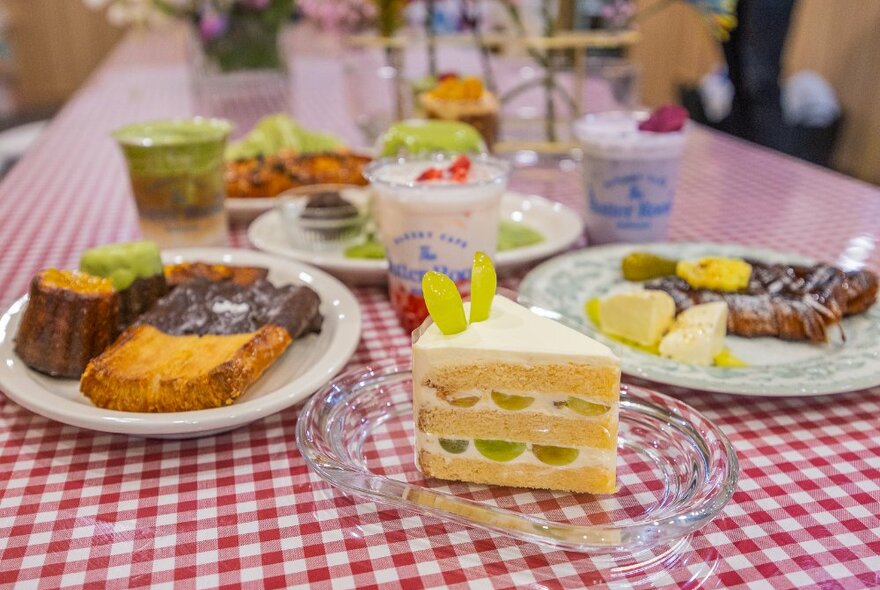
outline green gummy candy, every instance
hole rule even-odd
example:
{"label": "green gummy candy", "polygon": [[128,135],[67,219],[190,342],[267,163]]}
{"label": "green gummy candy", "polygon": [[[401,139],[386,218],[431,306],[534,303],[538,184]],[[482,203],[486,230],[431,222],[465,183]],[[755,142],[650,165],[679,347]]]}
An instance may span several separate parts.
{"label": "green gummy candy", "polygon": [[464,331],[467,327],[467,322],[461,297],[454,282],[448,276],[432,271],[423,276],[422,285],[425,302],[432,319],[444,335],[453,335]]}
{"label": "green gummy candy", "polygon": [[79,268],[82,272],[96,276],[109,278],[116,290],[123,290],[127,288],[138,278],[149,278],[163,273],[163,267],[158,246],[154,242],[148,241],[133,242],[104,245],[86,251],[80,259]]}

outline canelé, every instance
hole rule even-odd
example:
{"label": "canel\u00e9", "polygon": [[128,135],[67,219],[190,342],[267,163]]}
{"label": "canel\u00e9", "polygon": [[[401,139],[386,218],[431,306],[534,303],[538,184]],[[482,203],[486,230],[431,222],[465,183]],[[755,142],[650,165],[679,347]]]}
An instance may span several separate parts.
{"label": "canel\u00e9", "polygon": [[68,270],[48,269],[35,276],[30,286],[29,301],[16,336],[15,351],[25,364],[33,369],[52,376],[78,378],[92,358],[103,352],[113,341],[117,334],[120,310],[119,296],[108,279]]}

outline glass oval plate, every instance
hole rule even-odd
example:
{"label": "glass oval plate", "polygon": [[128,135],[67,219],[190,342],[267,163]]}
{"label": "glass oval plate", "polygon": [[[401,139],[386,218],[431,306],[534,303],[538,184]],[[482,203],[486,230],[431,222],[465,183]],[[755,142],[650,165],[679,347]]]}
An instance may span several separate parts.
{"label": "glass oval plate", "polygon": [[734,450],[724,434],[696,410],[682,402],[656,392],[627,385],[621,391],[618,445],[618,492],[600,496],[444,481],[423,477],[414,464],[411,366],[409,360],[390,360],[344,373],[312,397],[299,418],[296,431],[297,444],[308,464],[321,477],[346,493],[451,521],[567,550],[604,554],[631,553],[677,542],[712,520],[732,497],[738,479],[738,464]]}

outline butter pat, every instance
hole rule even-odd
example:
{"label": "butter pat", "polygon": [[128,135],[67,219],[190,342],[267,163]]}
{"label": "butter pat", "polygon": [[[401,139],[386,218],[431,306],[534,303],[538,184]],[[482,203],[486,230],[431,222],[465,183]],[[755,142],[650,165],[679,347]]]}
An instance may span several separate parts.
{"label": "butter pat", "polygon": [[675,311],[675,303],[671,296],[663,291],[653,290],[643,290],[610,295],[599,302],[599,321],[601,330],[608,335],[619,337],[647,347],[656,345],[673,322]]}
{"label": "butter pat", "polygon": [[660,343],[659,349],[661,356],[687,363],[707,366],[713,364],[714,359],[723,349],[726,332],[728,312],[728,305],[723,301],[697,305],[681,312],[670,330]]}

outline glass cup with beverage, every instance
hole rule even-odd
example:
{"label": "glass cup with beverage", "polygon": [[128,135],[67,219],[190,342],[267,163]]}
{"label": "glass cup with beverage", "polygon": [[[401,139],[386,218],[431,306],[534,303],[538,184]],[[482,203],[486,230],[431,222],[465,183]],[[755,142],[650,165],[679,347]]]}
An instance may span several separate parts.
{"label": "glass cup with beverage", "polygon": [[665,240],[674,199],[677,177],[686,141],[687,125],[676,131],[660,132],[639,130],[639,124],[650,116],[646,111],[611,111],[587,115],[575,123],[574,130],[583,151],[583,167],[586,202],[586,225],[590,244],[601,244],[615,242],[648,242]]}
{"label": "glass cup with beverage", "polygon": [[126,159],[143,236],[165,248],[188,246],[221,246],[227,244],[227,220],[224,204],[225,195],[223,154],[231,126],[227,121],[218,119],[194,118],[186,120],[165,120],[129,125],[115,131],[113,135],[119,144]]}
{"label": "glass cup with beverage", "polygon": [[376,191],[375,216],[389,265],[389,296],[402,325],[408,332],[416,329],[428,315],[422,294],[421,279],[427,271],[438,271],[452,278],[463,294],[469,293],[470,275],[474,252],[481,251],[494,258],[497,245],[501,198],[508,182],[509,166],[501,160],[484,155],[474,156],[435,154],[430,156],[391,158],[374,161],[364,172]]}

